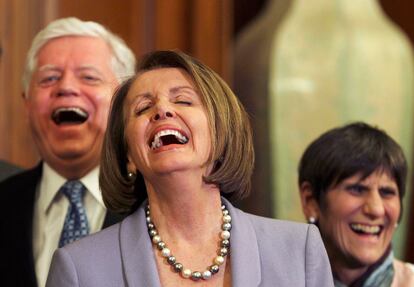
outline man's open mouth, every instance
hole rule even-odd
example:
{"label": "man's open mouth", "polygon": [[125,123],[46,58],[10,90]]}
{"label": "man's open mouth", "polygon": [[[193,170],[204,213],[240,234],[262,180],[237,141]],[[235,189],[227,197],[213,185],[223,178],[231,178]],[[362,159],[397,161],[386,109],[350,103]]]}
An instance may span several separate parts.
{"label": "man's open mouth", "polygon": [[163,130],[155,134],[151,141],[149,143],[150,148],[154,150],[160,148],[160,147],[172,144],[185,144],[189,141],[187,136],[186,136],[177,130],[176,130],[166,129],[168,130]]}
{"label": "man's open mouth", "polygon": [[88,119],[89,115],[86,111],[78,107],[63,107],[57,109],[53,111],[52,116],[52,120],[58,125],[71,125],[82,124]]}

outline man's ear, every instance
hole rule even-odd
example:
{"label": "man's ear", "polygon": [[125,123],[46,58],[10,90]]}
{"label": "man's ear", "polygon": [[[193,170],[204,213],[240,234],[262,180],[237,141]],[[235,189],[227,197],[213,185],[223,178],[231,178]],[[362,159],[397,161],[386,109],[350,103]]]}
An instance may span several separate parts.
{"label": "man's ear", "polygon": [[300,186],[300,195],[302,207],[303,212],[306,217],[306,219],[310,222],[315,221],[312,223],[317,222],[320,216],[320,211],[319,204],[315,195],[313,191],[312,185],[309,182],[305,181]]}
{"label": "man's ear", "polygon": [[22,92],[21,96],[22,96],[23,101],[24,111],[26,115],[27,120],[28,119],[30,110],[30,102],[28,98],[28,94],[27,96],[25,92]]}

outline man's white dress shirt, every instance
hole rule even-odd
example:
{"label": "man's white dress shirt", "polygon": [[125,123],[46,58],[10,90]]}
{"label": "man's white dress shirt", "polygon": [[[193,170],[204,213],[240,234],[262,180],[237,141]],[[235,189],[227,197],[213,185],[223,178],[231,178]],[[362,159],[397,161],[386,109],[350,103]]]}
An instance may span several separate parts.
{"label": "man's white dress shirt", "polygon": [[[33,247],[35,267],[38,285],[40,287],[45,286],[46,281],[53,254],[58,247],[59,240],[69,205],[69,201],[66,196],[58,192],[59,190],[67,180],[56,172],[47,164],[43,162],[43,169],[41,181],[37,187],[35,201],[33,224]],[[87,215],[90,233],[98,232],[102,227],[106,215],[106,211],[99,188],[98,178],[99,168],[97,167],[80,179],[87,190],[84,197],[84,204]]]}

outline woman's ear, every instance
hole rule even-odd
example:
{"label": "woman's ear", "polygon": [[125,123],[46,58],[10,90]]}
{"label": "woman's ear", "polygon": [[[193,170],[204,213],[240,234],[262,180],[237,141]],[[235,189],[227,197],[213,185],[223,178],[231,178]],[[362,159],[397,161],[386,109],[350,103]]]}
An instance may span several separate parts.
{"label": "woman's ear", "polygon": [[137,170],[136,166],[132,160],[132,159],[128,153],[127,155],[127,161],[128,159],[127,166],[127,172],[130,173],[136,174]]}
{"label": "woman's ear", "polygon": [[316,197],[315,196],[313,191],[312,186],[309,182],[305,181],[300,186],[300,195],[302,207],[303,212],[308,222],[313,223],[317,222],[320,216],[320,211],[319,204]]}

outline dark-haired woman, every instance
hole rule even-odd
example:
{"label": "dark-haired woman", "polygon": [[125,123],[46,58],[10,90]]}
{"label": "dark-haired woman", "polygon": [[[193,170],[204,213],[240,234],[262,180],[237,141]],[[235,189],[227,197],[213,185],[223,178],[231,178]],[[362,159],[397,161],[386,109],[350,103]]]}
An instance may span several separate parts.
{"label": "dark-haired woman", "polygon": [[318,226],[325,244],[332,267],[336,287],[352,286],[357,287],[393,287],[414,286],[414,265],[399,261],[393,257],[391,239],[401,217],[402,201],[405,191],[407,171],[406,159],[400,146],[383,131],[363,123],[353,123],[342,127],[333,129],[325,133],[309,145],[302,157],[299,168],[299,181],[303,210],[309,222]]}

